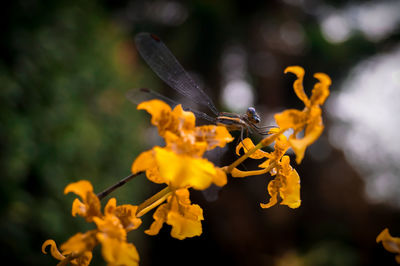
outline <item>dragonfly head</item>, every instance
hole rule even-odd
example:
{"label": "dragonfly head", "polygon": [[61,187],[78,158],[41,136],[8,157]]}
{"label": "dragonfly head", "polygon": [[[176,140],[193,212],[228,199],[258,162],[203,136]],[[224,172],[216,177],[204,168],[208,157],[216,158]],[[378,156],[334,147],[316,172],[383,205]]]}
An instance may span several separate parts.
{"label": "dragonfly head", "polygon": [[261,121],[260,117],[256,111],[254,107],[249,107],[246,112],[247,118],[248,116],[249,121],[255,124],[257,124]]}

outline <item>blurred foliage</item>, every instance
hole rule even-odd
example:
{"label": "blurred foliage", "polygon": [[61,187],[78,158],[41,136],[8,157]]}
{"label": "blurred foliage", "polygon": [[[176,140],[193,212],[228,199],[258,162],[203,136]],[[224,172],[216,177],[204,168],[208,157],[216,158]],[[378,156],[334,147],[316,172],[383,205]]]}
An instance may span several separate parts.
{"label": "blurred foliage", "polygon": [[[130,163],[143,146],[137,141],[139,117],[134,105],[125,100],[125,93],[132,87],[135,76],[134,70],[136,62],[133,46],[115,26],[107,20],[101,9],[89,1],[82,1],[81,5],[76,6],[61,2],[49,2],[49,6],[38,3],[22,1],[14,4],[22,9],[23,13],[11,14],[25,20],[17,20],[9,29],[8,49],[10,53],[0,66],[0,107],[1,125],[0,134],[2,182],[0,194],[2,219],[0,225],[2,235],[0,239],[2,257],[11,261],[25,264],[40,265],[52,259],[40,253],[41,241],[51,237],[62,243],[72,232],[84,230],[78,220],[70,217],[71,197],[63,196],[63,189],[69,182],[80,179],[90,179],[98,192],[130,173]],[[131,183],[128,190],[119,192],[118,201],[136,201],[144,197],[140,181]]]}

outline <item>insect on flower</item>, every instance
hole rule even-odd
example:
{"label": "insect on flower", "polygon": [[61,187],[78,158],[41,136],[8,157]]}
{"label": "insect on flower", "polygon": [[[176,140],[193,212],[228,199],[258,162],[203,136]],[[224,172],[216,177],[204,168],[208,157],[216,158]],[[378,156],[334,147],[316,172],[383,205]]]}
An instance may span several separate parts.
{"label": "insect on flower", "polygon": [[[204,91],[189,75],[184,69],[171,52],[160,39],[156,35],[148,33],[139,33],[135,38],[136,47],[141,56],[155,73],[167,84],[179,93],[193,102],[206,107],[212,112],[215,118],[205,113],[186,107],[184,109],[192,112],[198,117],[218,125],[223,125],[230,131],[241,131],[241,139],[243,139],[244,130],[248,133],[257,133],[261,135],[267,135],[266,127],[258,127],[261,120],[254,107],[249,107],[245,114],[238,114],[226,112],[219,112],[210,98]],[[175,105],[175,102],[160,94],[146,89],[141,89],[142,92],[150,93],[157,97],[167,101]],[[128,99],[135,102],[138,91],[134,89],[127,94]]]}

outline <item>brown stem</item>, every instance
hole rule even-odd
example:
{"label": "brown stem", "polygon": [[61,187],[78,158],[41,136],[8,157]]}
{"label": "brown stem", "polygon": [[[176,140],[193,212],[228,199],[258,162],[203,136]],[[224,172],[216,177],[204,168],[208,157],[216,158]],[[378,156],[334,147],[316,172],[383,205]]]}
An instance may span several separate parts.
{"label": "brown stem", "polygon": [[101,200],[112,192],[118,188],[122,186],[131,180],[135,177],[142,173],[143,172],[137,172],[139,173],[132,174],[122,179],[112,186],[97,194],[97,198],[98,196],[99,200]]}

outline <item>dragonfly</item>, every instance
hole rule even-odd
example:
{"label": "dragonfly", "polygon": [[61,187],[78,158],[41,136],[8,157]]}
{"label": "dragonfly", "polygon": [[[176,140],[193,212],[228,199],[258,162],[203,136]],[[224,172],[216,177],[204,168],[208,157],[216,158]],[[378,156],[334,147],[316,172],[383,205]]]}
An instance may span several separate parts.
{"label": "dragonfly", "polygon": [[[156,34],[148,33],[140,33],[134,37],[136,46],[139,53],[144,60],[157,75],[162,80],[173,89],[183,96],[189,99],[193,102],[209,109],[214,117],[204,113],[185,106],[183,108],[194,113],[196,117],[198,117],[218,125],[224,126],[230,131],[241,131],[241,139],[243,140],[243,132],[252,133],[254,132],[263,135],[268,134],[265,127],[258,126],[261,120],[254,107],[248,107],[247,111],[243,114],[239,114],[226,112],[219,112],[212,100],[204,91],[190,76],[184,69],[172,53]],[[168,102],[175,104],[173,100],[156,92],[146,89],[139,89],[143,92],[149,93]],[[136,95],[136,91],[131,91],[126,95],[131,101],[135,101]]]}

